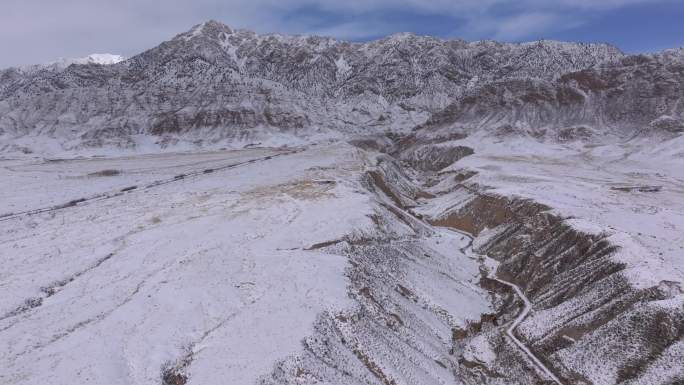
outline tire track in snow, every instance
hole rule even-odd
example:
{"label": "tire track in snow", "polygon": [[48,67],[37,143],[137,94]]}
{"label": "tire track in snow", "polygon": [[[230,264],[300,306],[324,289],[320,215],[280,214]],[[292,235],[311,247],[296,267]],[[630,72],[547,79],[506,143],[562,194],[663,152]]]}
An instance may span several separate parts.
{"label": "tire track in snow", "polygon": [[[44,300],[53,296],[66,286],[80,277],[97,268],[110,259],[116,254],[116,251],[108,254],[96,260],[94,264],[83,269],[60,280],[54,281],[47,285],[41,286],[39,292],[39,296],[32,297],[25,299],[21,305],[5,314],[0,317],[0,321],[1,321],[18,316],[43,305]],[[14,322],[5,327],[1,328],[0,332],[4,332],[16,324],[18,322]]]}
{"label": "tire track in snow", "polygon": [[[90,198],[75,200],[66,204],[31,210],[23,212],[0,216],[0,222],[25,216],[54,211],[76,206],[73,202],[82,203],[87,203],[109,199],[137,190],[147,189],[183,180],[190,177],[208,174],[218,171],[235,168],[240,166],[268,160],[276,157],[294,154],[303,151],[300,149],[293,150],[269,155],[223,166],[195,171],[168,179],[155,181],[139,188],[137,186],[124,188],[113,193],[98,194]],[[118,253],[122,248],[117,248],[116,250],[97,260],[94,264],[72,274],[67,277],[40,287],[38,296],[26,298],[21,304],[14,309],[0,315],[0,322],[17,317],[42,306],[44,301],[56,294],[66,286],[81,276],[99,267]],[[0,327],[0,333],[4,332],[22,321],[18,319]],[[124,237],[128,237],[136,232],[131,232]]]}
{"label": "tire track in snow", "polygon": [[[92,264],[63,278],[52,282],[39,288],[39,295],[31,297],[25,299],[23,303],[14,309],[1,316],[0,317],[0,323],[10,318],[14,318],[37,308],[43,305],[45,300],[57,294],[68,285],[75,281],[78,278],[92,272],[114,257],[125,248],[125,240],[124,244],[116,248],[104,256],[98,259]],[[11,328],[20,322],[20,320],[16,320],[0,328],[1,333]],[[140,232],[138,230],[133,230],[121,237],[124,239]]]}
{"label": "tire track in snow", "polygon": [[98,194],[84,198],[75,199],[63,204],[23,211],[15,213],[10,213],[0,214],[0,222],[6,221],[17,218],[43,213],[52,212],[72,207],[81,206],[89,203],[113,198],[136,191],[145,190],[167,184],[184,180],[191,177],[196,177],[215,172],[239,167],[245,165],[269,160],[277,157],[295,154],[302,151],[302,149],[297,149],[273,154],[267,156],[251,159],[246,161],[213,168],[209,168],[191,172],[179,174],[174,177],[155,181],[143,186],[131,186],[119,189],[112,192]]}
{"label": "tire track in snow", "polygon": [[122,308],[134,299],[148,283],[148,281],[156,275],[162,272],[174,264],[175,262],[171,261],[153,270],[142,277],[129,293],[123,299],[107,310],[89,318],[77,322],[67,327],[62,328],[62,330],[55,333],[46,341],[40,341],[28,346],[22,351],[15,354],[8,359],[12,362],[20,357],[37,350],[43,349],[47,346],[59,341],[68,336],[90,325],[103,321],[116,311]]}

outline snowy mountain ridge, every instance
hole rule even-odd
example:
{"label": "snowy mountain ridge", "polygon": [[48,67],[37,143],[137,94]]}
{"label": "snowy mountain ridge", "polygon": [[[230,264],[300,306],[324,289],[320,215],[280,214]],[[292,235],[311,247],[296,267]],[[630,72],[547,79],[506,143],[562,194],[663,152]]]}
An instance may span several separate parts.
{"label": "snowy mountain ridge", "polygon": [[[386,132],[408,132],[416,128],[448,126],[469,133],[485,129],[495,135],[510,132],[550,141],[574,136],[578,130],[597,137],[612,136],[626,138],[643,131],[660,131],[665,117],[671,117],[668,127],[680,126],[683,76],[679,68],[684,61],[681,51],[671,50],[652,55],[625,55],[611,45],[549,41],[522,43],[500,43],[493,41],[466,42],[403,33],[363,44],[313,36],[261,35],[245,30],[236,30],[211,20],[125,61],[116,56],[94,56],[74,62],[74,66],[25,72],[14,69],[0,70],[0,132],[6,140],[0,142],[1,151],[46,151],[48,147],[69,150],[105,147],[136,149],[141,145],[137,138],[152,138],[160,148],[184,146],[243,146],[252,143],[274,143],[276,137],[295,142]],[[39,136],[47,145],[29,150],[21,138]],[[101,66],[78,65],[98,61],[112,64]]]}
{"label": "snowy mountain ridge", "polygon": [[[135,135],[154,135],[161,147],[183,143],[238,145],[266,141],[275,135],[286,135],[295,140],[322,136],[335,137],[353,134],[390,131],[406,132],[421,124],[457,100],[493,82],[520,79],[538,79],[544,82],[553,82],[566,73],[620,60],[625,56],[617,49],[605,44],[566,43],[550,41],[516,44],[487,41],[469,43],[462,40],[443,40],[431,37],[402,34],[366,43],[351,43],[323,37],[307,36],[261,35],[246,30],[234,30],[218,22],[211,21],[199,25],[156,47],[117,64],[102,66],[71,66],[62,71],[38,71],[28,74],[12,69],[0,71],[0,133],[11,138],[38,135],[65,148],[111,146],[132,148],[136,146]],[[41,98],[56,101],[44,104]]]}
{"label": "snowy mountain ridge", "polygon": [[65,68],[72,64],[76,64],[83,65],[91,64],[108,65],[115,64],[127,59],[124,56],[106,53],[101,54],[95,53],[79,58],[61,58],[53,62],[46,64],[46,66],[50,66],[54,65],[61,68]]}
{"label": "snowy mountain ridge", "polygon": [[116,64],[125,60],[126,60],[126,57],[119,55],[107,53],[93,53],[84,57],[70,58],[61,58],[47,63],[30,65],[19,67],[15,69],[26,74],[31,74],[42,70],[55,71],[61,71],[74,64],[79,65],[89,65],[93,64],[98,65],[109,65]]}

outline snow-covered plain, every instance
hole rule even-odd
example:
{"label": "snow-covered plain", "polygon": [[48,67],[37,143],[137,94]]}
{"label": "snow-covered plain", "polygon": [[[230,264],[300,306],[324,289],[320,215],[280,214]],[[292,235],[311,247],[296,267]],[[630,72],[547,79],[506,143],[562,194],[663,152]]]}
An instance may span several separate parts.
{"label": "snow-covered plain", "polygon": [[[0,384],[159,384],[168,369],[187,377],[189,384],[249,384],[270,373],[277,362],[302,354],[302,340],[314,333],[313,324],[321,314],[351,311],[358,306],[349,294],[348,257],[315,246],[356,234],[374,234],[379,198],[361,186],[360,175],[374,163],[365,153],[344,143],[297,150],[263,149],[52,161],[2,160],[2,209],[9,212],[36,209],[95,194],[165,179],[163,183],[36,214],[7,217],[0,219],[0,367]],[[431,354],[446,354],[451,346],[451,328],[491,309],[485,290],[478,288],[478,263],[457,251],[468,243],[465,237],[437,232],[426,235],[425,242],[434,263],[450,276],[438,279],[423,262],[406,260],[402,265],[419,267],[406,274],[405,283],[430,306],[409,304],[418,312],[434,312],[424,318],[439,331],[437,345],[427,345]],[[450,378],[453,374],[429,360],[442,374],[415,378]],[[91,175],[104,170],[119,170],[115,175]],[[359,360],[359,372],[374,376]]]}
{"label": "snow-covered plain", "polygon": [[73,199],[83,198],[133,186],[143,187],[154,182],[173,178],[177,175],[190,173],[194,170],[214,169],[247,161],[281,153],[282,151],[263,149],[249,149],[240,151],[222,151],[191,153],[163,153],[129,156],[80,158],[30,159],[9,159],[1,161],[0,176],[7,186],[0,190],[0,214],[18,212],[65,203]]}
{"label": "snow-covered plain", "polygon": [[[274,360],[297,350],[316,314],[326,309],[347,306],[344,258],[301,249],[311,244],[342,236],[346,231],[370,225],[362,210],[368,199],[342,180],[336,185],[318,184],[315,180],[344,178],[345,169],[359,167],[358,160],[332,150],[330,156],[307,154],[218,172],[64,210],[3,222],[1,252],[3,261],[1,293],[2,383],[77,383],[128,384],[159,383],[161,366],[182,357],[187,349],[192,349],[197,383],[213,383],[230,378],[231,383],[248,383],[267,370]],[[219,155],[177,155],[177,160],[153,157],[49,163],[42,170],[49,174],[34,184],[22,183],[23,173],[3,186],[4,195],[18,190],[23,205],[44,205],[44,190],[67,194],[73,190],[73,180],[64,176],[86,174],[102,167],[127,170],[123,177],[78,180],[81,186],[105,189],[134,182],[126,172],[148,171],[136,177],[154,178],[160,174],[185,172],[189,168],[216,166],[228,161],[247,160],[267,150],[248,150]],[[42,304],[30,310],[17,312],[28,298],[42,299]],[[309,170],[313,167],[335,167],[329,171]],[[25,165],[24,171],[41,167]]]}

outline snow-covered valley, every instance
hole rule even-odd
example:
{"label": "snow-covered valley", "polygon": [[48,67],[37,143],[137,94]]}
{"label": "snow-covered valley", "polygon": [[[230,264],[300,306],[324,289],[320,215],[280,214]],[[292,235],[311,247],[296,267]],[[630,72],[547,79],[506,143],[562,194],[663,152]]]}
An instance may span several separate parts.
{"label": "snow-covered valley", "polygon": [[[681,313],[681,260],[673,246],[681,244],[677,212],[681,212],[678,166],[669,173],[620,174],[607,168],[613,156],[591,148],[597,166],[584,162],[593,172],[578,168],[575,156],[591,156],[568,147],[540,146],[531,154],[527,142],[502,154],[499,145],[482,138],[441,145],[473,145],[477,151],[436,174],[417,171],[381,152],[362,149],[343,142],[284,149],[274,148],[62,159],[15,158],[3,160],[3,210],[0,252],[4,256],[1,291],[2,381],[10,384],[67,383],[135,384],[292,383],[392,384],[505,383],[516,370],[522,384],[545,379],[575,384],[568,373],[579,373],[592,383],[610,383],[618,367],[592,362],[594,344],[607,338],[601,327],[587,335],[568,332],[574,309],[593,305],[580,295],[563,313],[547,304],[534,284],[511,276],[499,250],[486,244],[512,230],[504,218],[500,225],[463,225],[470,191],[545,204],[577,231],[596,234],[622,250],[609,258],[628,265],[620,274],[635,288],[662,290],[664,296],[648,305]],[[676,340],[636,383],[664,382],[676,379],[683,344]],[[609,188],[643,182],[650,176],[664,187],[657,192],[626,192]],[[549,327],[571,343],[552,355],[541,345]],[[485,207],[479,215],[484,222],[493,220]],[[648,229],[663,229],[654,243]],[[633,222],[642,224],[638,231],[628,228]],[[475,232],[474,240],[458,231]],[[597,208],[581,211],[593,201]]]}
{"label": "snow-covered valley", "polygon": [[208,21],[128,60],[111,54],[0,71],[0,311],[0,385],[76,384],[187,385],[231,384],[288,385],[506,385],[510,384],[677,385],[684,383],[684,54],[680,48],[647,55],[627,55],[611,45],[546,41],[524,43],[470,42],[401,33],[363,44],[313,36],[262,35]]}
{"label": "snow-covered valley", "polygon": [[[157,384],[164,375],[184,375],[197,384],[226,383],[247,384],[271,373],[276,362],[301,353],[303,339],[314,335],[314,323],[324,314],[335,317],[356,311],[358,306],[350,295],[350,260],[342,255],[317,249],[334,240],[380,237],[373,218],[383,212],[378,199],[361,185],[359,178],[373,160],[345,143],[283,154],[283,150],[269,149],[51,162],[39,164],[5,160],[3,193],[23,198],[4,207],[28,209],[83,195],[73,184],[87,185],[94,193],[155,180],[161,176],[178,175],[258,159],[238,167],[189,176],[182,179],[52,211],[3,219],[0,244],[3,261],[0,312],[2,382],[11,384],[66,383],[120,384]],[[397,258],[394,274],[431,308],[414,310],[430,325],[426,336],[421,354],[447,362],[452,325],[462,325],[490,308],[485,291],[477,287],[478,264],[457,252],[464,239],[430,231],[418,237],[408,225],[385,219],[396,242],[411,242],[434,253],[435,265]],[[436,282],[429,272],[438,269],[450,278]],[[119,170],[118,175],[92,176],[94,170]],[[361,384],[372,373],[356,373]],[[450,378],[450,372],[442,367],[441,379]]]}

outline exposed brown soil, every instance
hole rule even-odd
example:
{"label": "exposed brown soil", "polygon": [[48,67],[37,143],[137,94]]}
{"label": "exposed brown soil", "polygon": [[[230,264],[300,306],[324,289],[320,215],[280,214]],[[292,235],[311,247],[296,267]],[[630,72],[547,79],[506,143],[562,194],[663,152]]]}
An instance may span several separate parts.
{"label": "exposed brown soil", "polygon": [[519,219],[535,215],[542,212],[549,210],[549,207],[540,204],[527,201],[515,200],[510,200],[503,197],[481,194],[473,199],[457,212],[450,213],[444,217],[430,220],[431,225],[454,228],[477,236],[485,228],[493,228],[506,223],[519,221]]}
{"label": "exposed brown soil", "polygon": [[389,187],[385,181],[383,176],[380,172],[376,171],[369,171],[368,174],[372,180],[374,185],[378,188],[388,197],[399,207],[403,207],[402,202],[398,195],[393,192]]}
{"label": "exposed brown soil", "polygon": [[408,151],[403,152],[400,159],[404,162],[408,163],[414,169],[423,171],[432,172],[438,171],[447,167],[461,159],[474,153],[473,149],[469,147],[457,145],[435,145],[429,144],[416,147]]}
{"label": "exposed brown soil", "polygon": [[457,362],[464,367],[472,370],[476,370],[481,372],[485,375],[490,378],[501,378],[506,377],[499,373],[491,370],[486,366],[478,362],[468,360],[462,357]]}
{"label": "exposed brown soil", "polygon": [[376,363],[371,360],[370,357],[358,349],[354,349],[353,352],[356,356],[372,374],[376,377],[385,385],[396,385],[395,381],[387,376]]}

